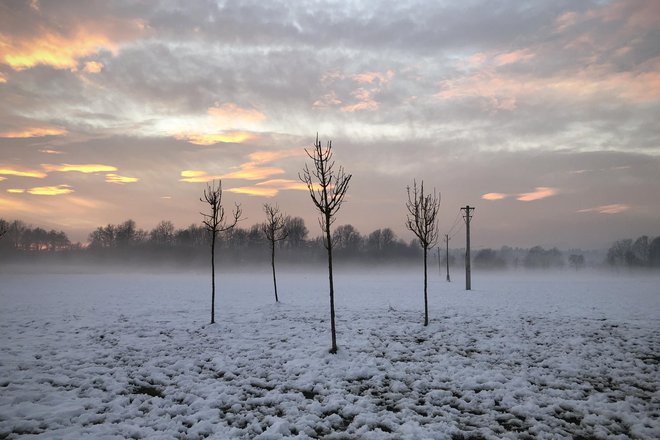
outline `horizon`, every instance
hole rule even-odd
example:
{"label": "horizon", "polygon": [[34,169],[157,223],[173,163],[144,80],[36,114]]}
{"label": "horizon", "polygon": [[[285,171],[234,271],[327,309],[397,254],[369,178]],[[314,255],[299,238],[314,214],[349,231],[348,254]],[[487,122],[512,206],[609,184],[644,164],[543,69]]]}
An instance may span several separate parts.
{"label": "horizon", "polygon": [[[652,0],[507,2],[487,3],[420,2],[216,3],[31,2],[3,3],[0,12],[0,218],[66,232],[73,242],[84,242],[97,227],[132,219],[146,231],[165,219],[179,228],[201,223],[199,198],[208,181],[221,178],[227,207],[240,202],[250,225],[263,222],[262,204],[278,204],[287,215],[304,218],[311,238],[320,234],[316,211],[298,175],[307,161],[303,148],[310,148],[318,132],[320,142],[332,141],[335,160],[354,176],[334,226],[351,224],[362,234],[388,227],[408,243],[413,236],[404,229],[406,189],[416,179],[441,193],[440,234],[447,233],[456,223],[462,205],[476,206],[471,225],[472,248],[529,247],[600,250],[621,239],[660,235],[660,129],[656,120],[660,110],[660,3]],[[465,239],[460,232],[454,239],[458,249]]]}

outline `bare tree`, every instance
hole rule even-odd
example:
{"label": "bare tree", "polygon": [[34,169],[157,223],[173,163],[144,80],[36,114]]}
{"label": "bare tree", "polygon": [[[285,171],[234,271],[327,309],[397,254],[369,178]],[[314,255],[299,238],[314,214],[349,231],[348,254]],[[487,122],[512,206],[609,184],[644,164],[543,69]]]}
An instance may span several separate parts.
{"label": "bare tree", "polygon": [[423,249],[424,260],[424,303],[425,313],[424,326],[428,325],[427,267],[427,259],[428,249],[433,247],[437,244],[438,236],[438,215],[440,203],[440,198],[436,193],[435,188],[432,194],[425,194],[423,180],[419,188],[414,180],[413,188],[407,187],[408,200],[406,204],[407,212],[406,227],[414,233]]}
{"label": "bare tree", "polygon": [[236,226],[241,217],[242,212],[239,204],[235,204],[235,208],[232,214],[231,220],[225,219],[225,211],[222,202],[222,184],[219,180],[217,186],[215,180],[210,184],[208,184],[200,201],[206,203],[210,206],[210,214],[202,213],[203,219],[203,223],[206,229],[211,235],[211,254],[212,286],[211,319],[211,324],[215,323],[215,247],[217,235],[222,232],[230,230]]}
{"label": "bare tree", "polygon": [[264,204],[264,210],[266,214],[267,220],[262,226],[262,230],[270,244],[271,252],[271,260],[275,297],[276,302],[279,302],[276,279],[275,262],[275,247],[277,242],[285,239],[289,236],[286,227],[284,215],[280,211],[278,206],[272,206],[268,204]]}
{"label": "bare tree", "polygon": [[330,297],[330,309],[332,344],[330,353],[337,353],[334,301],[334,293],[332,263],[332,244],[331,226],[335,219],[334,217],[342,204],[352,175],[345,173],[343,167],[335,168],[332,151],[332,142],[328,141],[326,147],[322,147],[317,135],[313,149],[305,149],[306,153],[313,162],[313,167],[311,171],[307,164],[299,177],[307,186],[314,204],[321,214],[319,223],[324,234],[324,244],[328,254],[328,265]]}

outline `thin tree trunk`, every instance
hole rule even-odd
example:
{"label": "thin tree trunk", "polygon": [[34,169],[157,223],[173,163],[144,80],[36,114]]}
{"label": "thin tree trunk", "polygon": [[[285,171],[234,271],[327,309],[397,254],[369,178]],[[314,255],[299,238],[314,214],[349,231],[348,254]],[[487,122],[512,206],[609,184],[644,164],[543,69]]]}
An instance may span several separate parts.
{"label": "thin tree trunk", "polygon": [[273,241],[271,244],[271,262],[273,277],[274,289],[276,302],[279,302],[277,288],[276,280],[275,263],[275,244]]}
{"label": "thin tree trunk", "polygon": [[428,326],[428,308],[427,285],[427,249],[428,248],[424,247],[424,301],[425,315],[424,326]]}
{"label": "thin tree trunk", "polygon": [[331,347],[330,353],[335,354],[337,351],[335,323],[334,293],[333,279],[332,262],[332,246],[330,230],[330,220],[329,216],[326,216],[326,227],[327,225],[326,235],[328,255],[329,281],[330,293],[330,307],[332,346]]}
{"label": "thin tree trunk", "polygon": [[214,262],[215,254],[215,246],[216,236],[215,232],[212,233],[211,254],[212,278],[212,294],[211,317],[211,324],[215,324],[215,260]]}

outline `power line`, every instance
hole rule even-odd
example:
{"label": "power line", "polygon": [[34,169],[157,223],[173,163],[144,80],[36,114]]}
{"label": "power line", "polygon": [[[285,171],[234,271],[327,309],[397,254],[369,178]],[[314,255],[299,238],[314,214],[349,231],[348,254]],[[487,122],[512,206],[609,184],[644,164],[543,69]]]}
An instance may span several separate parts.
{"label": "power line", "polygon": [[451,234],[453,230],[459,222],[461,213],[461,210],[459,210],[454,220],[452,225],[447,233],[447,234],[451,235]]}

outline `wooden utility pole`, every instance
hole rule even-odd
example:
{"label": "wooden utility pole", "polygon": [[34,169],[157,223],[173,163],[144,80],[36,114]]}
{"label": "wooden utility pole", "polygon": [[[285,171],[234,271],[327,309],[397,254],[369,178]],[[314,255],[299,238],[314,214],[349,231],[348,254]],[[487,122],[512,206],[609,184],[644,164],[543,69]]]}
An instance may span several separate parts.
{"label": "wooden utility pole", "polygon": [[449,258],[448,245],[450,238],[449,239],[449,234],[445,234],[446,248],[446,281],[448,282],[452,281],[450,280],[449,265]]}
{"label": "wooden utility pole", "polygon": [[467,206],[460,209],[465,212],[463,216],[466,224],[466,255],[465,259],[466,279],[466,290],[471,290],[471,276],[470,253],[470,223],[472,216],[472,212],[476,208],[465,205]]}

